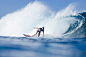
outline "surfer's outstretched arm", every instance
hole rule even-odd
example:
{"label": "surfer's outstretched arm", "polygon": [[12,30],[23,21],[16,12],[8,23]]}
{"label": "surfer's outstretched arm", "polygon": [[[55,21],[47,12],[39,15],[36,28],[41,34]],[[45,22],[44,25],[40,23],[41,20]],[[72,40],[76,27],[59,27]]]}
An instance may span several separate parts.
{"label": "surfer's outstretched arm", "polygon": [[32,27],[35,29],[40,29],[37,27]]}

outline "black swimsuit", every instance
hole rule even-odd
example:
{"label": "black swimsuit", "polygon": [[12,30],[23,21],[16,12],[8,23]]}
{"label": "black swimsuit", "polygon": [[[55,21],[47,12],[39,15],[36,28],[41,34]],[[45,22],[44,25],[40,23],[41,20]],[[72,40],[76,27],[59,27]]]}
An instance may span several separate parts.
{"label": "black swimsuit", "polygon": [[43,31],[44,34],[44,30],[45,29],[40,28],[39,27],[38,32],[39,32]]}

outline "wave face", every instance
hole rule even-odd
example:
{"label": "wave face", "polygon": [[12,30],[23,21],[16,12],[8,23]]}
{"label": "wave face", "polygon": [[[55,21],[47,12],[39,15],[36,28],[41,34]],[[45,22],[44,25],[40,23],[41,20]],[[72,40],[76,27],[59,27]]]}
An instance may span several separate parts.
{"label": "wave face", "polygon": [[[0,28],[1,26],[0,31],[0,35],[3,36],[24,36],[21,34],[29,34],[31,35],[35,33],[37,31],[32,29],[34,28],[32,27],[40,27],[45,26],[45,37],[48,37],[51,35],[54,37],[66,37],[64,38],[69,37],[74,38],[79,37],[77,38],[81,37],[85,37],[86,33],[85,30],[86,32],[86,12],[84,12],[78,13],[81,11],[77,11],[75,6],[73,5],[75,4],[70,4],[64,9],[63,9],[56,13],[48,8],[48,7],[44,5],[44,4],[37,1],[33,2],[32,2],[27,5],[23,8],[12,13],[10,13],[0,19]],[[48,36],[47,35],[48,33]]]}
{"label": "wave face", "polygon": [[[80,16],[75,16],[75,18],[79,20],[80,21],[73,24],[72,26],[70,25],[69,30],[67,30],[67,32],[71,31],[71,29],[73,29],[72,31],[74,32],[68,35],[69,37],[73,37],[74,38],[74,37],[81,38],[81,37],[86,37],[86,12],[79,13],[80,14]],[[73,28],[75,28],[75,30]],[[81,17],[82,16],[82,17]],[[77,17],[77,18],[76,17]],[[77,26],[78,26],[78,27]],[[73,30],[74,30],[74,31]]]}

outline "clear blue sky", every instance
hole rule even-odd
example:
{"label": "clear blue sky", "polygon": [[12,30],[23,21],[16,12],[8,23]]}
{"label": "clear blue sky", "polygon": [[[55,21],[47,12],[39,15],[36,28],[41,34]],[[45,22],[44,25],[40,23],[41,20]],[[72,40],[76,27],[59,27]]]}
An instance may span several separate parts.
{"label": "clear blue sky", "polygon": [[[24,7],[30,2],[34,2],[35,0],[0,0],[0,18],[4,16],[9,13],[16,11],[18,9],[20,9]],[[42,2],[47,6],[50,8],[52,9],[50,10],[57,11],[66,7],[71,3],[79,3],[79,8],[84,9],[86,9],[86,0],[36,0],[41,2]]]}

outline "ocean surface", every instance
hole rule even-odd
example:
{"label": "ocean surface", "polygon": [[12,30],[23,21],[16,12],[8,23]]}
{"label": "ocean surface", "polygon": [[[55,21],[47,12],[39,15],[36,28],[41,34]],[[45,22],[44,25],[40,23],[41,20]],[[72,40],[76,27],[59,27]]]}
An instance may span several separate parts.
{"label": "ocean surface", "polygon": [[86,57],[86,38],[42,38],[38,37],[40,38],[35,38],[21,37],[14,37],[4,36],[0,36],[0,57]]}
{"label": "ocean surface", "polygon": [[[8,14],[4,16],[0,19],[0,57],[86,57],[86,10],[82,11],[78,11],[78,10],[73,3],[68,5],[67,7],[63,9],[58,11],[59,12],[55,12],[51,10],[45,5],[37,1],[28,4],[23,8]],[[42,32],[40,37],[37,37],[37,35],[33,37],[24,37],[23,34],[33,35],[36,31],[37,30],[32,28],[35,27],[41,27],[43,26],[45,27],[44,31],[45,35],[43,38],[42,34]],[[34,10],[35,9],[37,10]]]}

